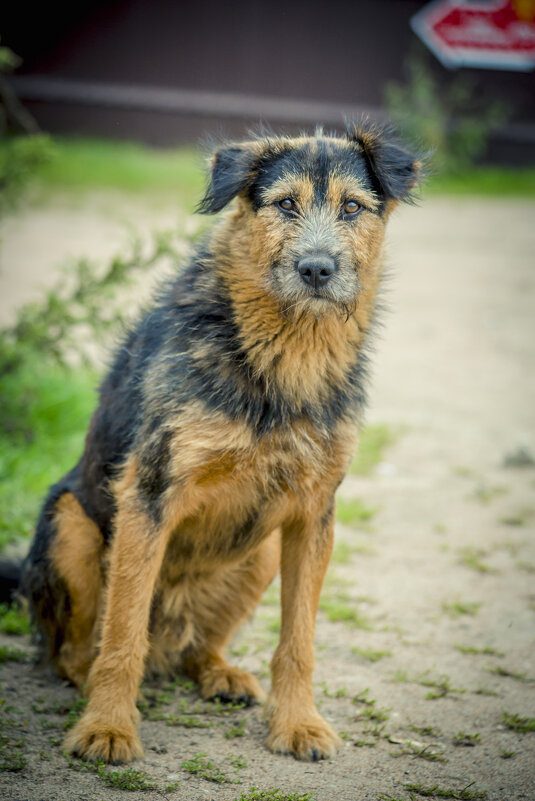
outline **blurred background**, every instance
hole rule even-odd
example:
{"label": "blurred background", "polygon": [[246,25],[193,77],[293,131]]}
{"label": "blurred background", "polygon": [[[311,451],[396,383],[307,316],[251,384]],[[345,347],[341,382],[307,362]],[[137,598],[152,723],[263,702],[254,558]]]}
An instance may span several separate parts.
{"label": "blurred background", "polygon": [[[264,124],[279,132],[312,131],[317,124],[341,133],[344,118],[365,114],[379,122],[393,121],[409,143],[428,151],[428,175],[416,208],[399,208],[389,225],[388,314],[377,344],[367,421],[359,452],[339,493],[337,542],[318,621],[324,701],[350,744],[375,747],[376,776],[368,776],[368,788],[399,795],[389,779],[420,771],[429,785],[440,780],[441,763],[455,758],[455,770],[497,799],[531,797],[535,753],[521,738],[535,726],[535,718],[523,718],[532,682],[535,549],[535,225],[535,0],[416,1],[412,0],[295,1],[284,3],[150,0],[82,1],[66,5],[3,3],[0,22],[0,552],[24,553],[46,488],[74,465],[80,454],[100,379],[120,332],[149,300],[154,287],[189,251],[209,222],[193,213],[205,183],[200,140],[244,137]],[[42,763],[29,757],[48,749],[36,722],[26,757],[16,727],[0,744],[11,752],[0,769],[19,772],[42,793],[46,765],[65,767],[57,747]],[[237,649],[246,668],[264,674],[280,624],[273,596]],[[455,695],[459,703],[433,707],[432,723],[441,725],[444,750],[401,751],[412,759],[389,760],[394,742],[407,744],[409,715],[419,715],[421,740],[430,700]],[[9,647],[10,637],[25,638],[31,627],[23,610],[7,605],[12,584],[4,584],[0,609],[0,657],[18,671],[27,656]],[[364,683],[398,721],[390,725],[385,707],[371,734],[353,708]],[[452,745],[452,733],[464,734],[473,720],[487,746],[473,761]],[[337,799],[353,798],[353,760],[341,757],[324,781],[340,781]],[[277,778],[295,789],[315,789],[296,763],[280,762]],[[68,799],[95,776],[76,773],[62,789]],[[387,740],[384,725],[398,726],[402,740]],[[490,679],[480,655],[498,659]],[[473,733],[459,740],[466,746],[479,742]],[[438,694],[423,696],[423,686],[438,688]]]}

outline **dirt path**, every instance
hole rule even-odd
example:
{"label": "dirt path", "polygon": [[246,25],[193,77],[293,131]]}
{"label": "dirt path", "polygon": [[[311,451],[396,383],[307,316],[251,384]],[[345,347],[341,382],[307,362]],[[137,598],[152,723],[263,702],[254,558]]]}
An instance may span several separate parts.
{"label": "dirt path", "polygon": [[[338,526],[338,543],[325,588],[317,631],[316,695],[322,712],[345,738],[342,752],[331,762],[308,764],[270,754],[262,744],[267,731],[259,710],[221,712],[200,704],[194,691],[178,686],[152,697],[140,730],[147,757],[136,765],[159,789],[131,791],[130,798],[232,801],[253,786],[314,794],[317,801],[352,801],[421,798],[425,788],[437,787],[431,797],[470,798],[510,801],[535,799],[535,732],[518,732],[522,718],[535,718],[535,468],[505,467],[503,458],[523,445],[535,452],[535,269],[535,202],[430,199],[419,209],[401,209],[390,228],[392,275],[387,295],[390,307],[377,347],[368,421],[398,434],[381,463],[368,477],[349,476],[339,491],[348,524]],[[9,752],[29,760],[23,771],[0,773],[0,798],[37,800],[116,799],[126,794],[109,786],[112,776],[70,767],[59,747],[68,710],[78,696],[55,679],[35,675],[26,664],[7,660],[1,674],[4,722],[0,737],[11,737]],[[31,210],[4,225],[1,318],[9,317],[11,305],[30,295],[64,252],[104,255],[119,230],[117,220],[99,212],[100,200],[77,209]],[[266,667],[277,639],[278,608],[274,589],[233,645],[234,661],[268,681]],[[204,752],[227,780],[217,784],[188,771],[181,765]],[[175,219],[173,209],[139,214],[137,225],[149,227]],[[376,513],[365,524],[348,502],[359,498]],[[4,644],[30,649],[22,638],[3,638]],[[196,726],[185,728],[185,712]],[[26,285],[9,277],[20,272]]]}

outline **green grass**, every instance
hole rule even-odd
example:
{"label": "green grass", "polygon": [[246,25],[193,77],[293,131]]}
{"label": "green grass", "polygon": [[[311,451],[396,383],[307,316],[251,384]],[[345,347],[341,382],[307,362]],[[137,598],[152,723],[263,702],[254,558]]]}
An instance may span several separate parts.
{"label": "green grass", "polygon": [[30,633],[30,619],[26,611],[15,604],[10,605],[4,603],[0,605],[0,632],[9,635],[23,635]]}
{"label": "green grass", "polygon": [[363,659],[374,663],[386,657],[392,656],[392,652],[388,650],[376,650],[369,648],[360,648],[354,645],[351,649],[352,653]]}
{"label": "green grass", "polygon": [[286,793],[276,788],[265,790],[261,790],[256,787],[252,787],[248,793],[243,793],[234,801],[314,801],[316,794],[310,793],[299,794],[292,792]]}
{"label": "green grass", "polygon": [[95,373],[87,369],[71,370],[35,360],[28,361],[21,369],[2,375],[2,400],[0,416],[0,548],[22,536],[29,536],[33,531],[41,502],[49,486],[61,478],[64,473],[74,466],[80,457],[90,416],[96,402],[94,390],[97,380]]}
{"label": "green grass", "polygon": [[362,528],[367,529],[370,522],[378,511],[377,507],[373,508],[365,505],[363,502],[356,498],[349,500],[338,498],[336,504],[336,516],[339,522],[345,525],[357,528]]}
{"label": "green grass", "polygon": [[480,573],[496,573],[497,571],[484,562],[484,558],[488,556],[487,552],[482,549],[478,549],[471,546],[467,546],[461,549],[459,559],[459,564]]}
{"label": "green grass", "polygon": [[54,139],[52,157],[35,171],[35,178],[38,186],[51,189],[83,191],[88,190],[115,189],[131,193],[151,192],[172,193],[178,202],[185,201],[188,206],[193,205],[201,194],[204,182],[202,153],[194,146],[158,150],[135,142],[71,138]]}
{"label": "green grass", "polygon": [[494,648],[489,646],[479,647],[462,645],[457,643],[454,647],[459,651],[465,654],[482,655],[490,655],[498,657],[502,657],[505,656],[504,652],[499,651]]}
{"label": "green grass", "polygon": [[457,801],[471,801],[474,799],[486,799],[487,795],[486,791],[470,790],[474,783],[472,782],[460,790],[456,790],[451,788],[442,788],[437,785],[427,786],[420,783],[414,784],[407,784],[403,786],[410,792],[415,792],[420,795],[426,797],[453,799]]}
{"label": "green grass", "polygon": [[236,781],[229,778],[208,758],[206,752],[202,752],[195,755],[192,759],[184,761],[181,766],[183,770],[211,782],[220,783],[236,783]]}
{"label": "green grass", "polygon": [[443,611],[451,617],[451,618],[456,619],[462,616],[475,616],[480,608],[481,603],[464,601],[458,599],[452,602],[443,602],[442,607]]}
{"label": "green grass", "polygon": [[370,475],[375,467],[383,460],[383,455],[386,448],[394,443],[399,438],[399,433],[384,424],[376,424],[364,427],[361,431],[360,435],[358,448],[350,467],[350,472],[354,474],[363,475]]}
{"label": "green grass", "polygon": [[479,195],[505,197],[517,196],[526,197],[535,196],[535,169],[530,168],[515,169],[511,168],[482,166],[469,168],[454,175],[437,175],[430,178],[423,189],[423,195]]}
{"label": "green grass", "polygon": [[535,732],[535,718],[523,717],[515,713],[515,714],[504,712],[502,717],[502,721],[506,727],[514,731],[522,733]]}

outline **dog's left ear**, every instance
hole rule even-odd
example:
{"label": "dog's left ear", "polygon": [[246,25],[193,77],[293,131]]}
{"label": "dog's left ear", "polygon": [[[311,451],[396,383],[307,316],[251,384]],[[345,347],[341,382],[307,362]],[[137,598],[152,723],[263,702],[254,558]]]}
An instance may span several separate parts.
{"label": "dog's left ear", "polygon": [[410,152],[390,128],[381,128],[369,123],[350,123],[347,127],[347,135],[349,140],[357,144],[367,161],[373,176],[377,182],[379,191],[388,199],[396,201],[413,202],[413,192],[420,182],[422,169],[422,156]]}
{"label": "dog's left ear", "polygon": [[232,144],[222,147],[215,152],[211,159],[211,170],[209,183],[204,196],[198,205],[197,209],[200,213],[211,214],[219,212],[235,197],[248,187],[255,180],[256,170],[262,154],[262,148],[259,142],[252,141],[238,144]]}

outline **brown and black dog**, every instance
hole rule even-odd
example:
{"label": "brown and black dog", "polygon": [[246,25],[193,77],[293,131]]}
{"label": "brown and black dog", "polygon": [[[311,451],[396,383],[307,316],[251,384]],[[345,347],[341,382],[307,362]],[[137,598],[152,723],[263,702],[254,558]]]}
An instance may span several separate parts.
{"label": "brown and black dog", "polygon": [[125,761],[141,756],[136,700],[144,669],[185,672],[199,683],[202,696],[253,702],[263,698],[257,679],[225,662],[225,646],[238,625],[250,614],[281,565],[281,638],[272,661],[272,687],[267,703],[270,749],[308,760],[332,756],[339,739],[315,708],[312,688],[314,627],[320,592],[333,542],[334,493],[345,474],[356,443],[364,395],[366,352],[383,265],[383,242],[387,217],[399,201],[408,201],[417,182],[418,160],[389,132],[361,122],[349,125],[346,136],[264,137],[221,147],[212,158],[210,183],[199,210],[215,214],[236,198],[202,245],[125,340],[102,387],[80,463],[49,492],[24,570],[24,587],[50,659],[61,674],[89,692],[88,708],[65,742],[69,750],[93,759]]}

